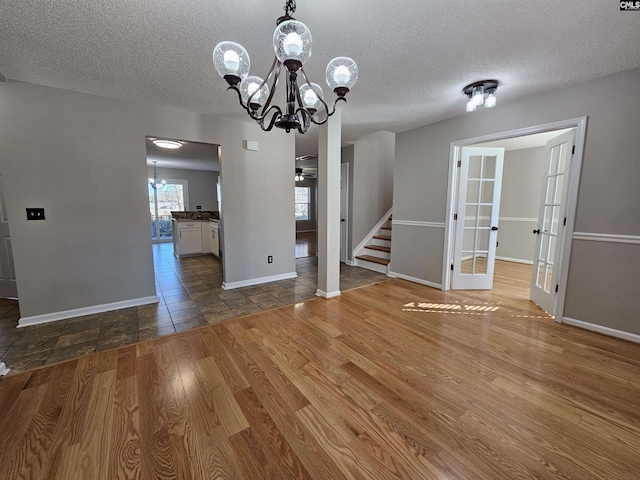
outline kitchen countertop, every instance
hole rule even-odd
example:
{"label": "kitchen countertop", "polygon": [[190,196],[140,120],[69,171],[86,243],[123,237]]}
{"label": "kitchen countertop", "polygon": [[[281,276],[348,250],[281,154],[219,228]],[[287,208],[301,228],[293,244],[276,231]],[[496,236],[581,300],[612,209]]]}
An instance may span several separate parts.
{"label": "kitchen countertop", "polygon": [[199,210],[195,211],[187,211],[181,212],[175,211],[171,212],[172,218],[173,220],[182,221],[194,221],[199,220],[206,221],[217,218],[219,216],[219,212],[215,211],[208,211]]}

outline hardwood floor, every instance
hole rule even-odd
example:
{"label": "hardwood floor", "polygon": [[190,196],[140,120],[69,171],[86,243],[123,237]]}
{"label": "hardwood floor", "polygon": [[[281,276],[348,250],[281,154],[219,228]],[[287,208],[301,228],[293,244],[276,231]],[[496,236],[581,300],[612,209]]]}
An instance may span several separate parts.
{"label": "hardwood floor", "polygon": [[640,471],[640,345],[555,323],[524,298],[492,292],[444,292],[397,279],[349,291],[334,300],[317,299],[86,357],[0,379],[0,476],[4,479],[258,479],[511,479],[520,478],[637,479]]}

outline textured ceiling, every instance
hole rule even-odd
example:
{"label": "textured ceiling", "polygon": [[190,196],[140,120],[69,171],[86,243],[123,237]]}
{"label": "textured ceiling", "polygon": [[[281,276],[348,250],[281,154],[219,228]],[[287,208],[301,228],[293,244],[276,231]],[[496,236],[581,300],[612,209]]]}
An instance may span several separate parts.
{"label": "textured ceiling", "polygon": [[[561,1],[463,0],[298,0],[295,18],[307,24],[313,35],[313,53],[305,69],[314,82],[324,85],[324,67],[333,56],[352,56],[359,64],[359,79],[343,111],[343,140],[348,141],[379,130],[398,132],[462,114],[465,100],[460,91],[465,84],[484,78],[499,79],[498,105],[511,100],[640,66],[640,12],[619,12],[619,2],[598,0]],[[223,39],[235,40],[245,46],[251,57],[253,74],[265,75],[273,56],[271,42],[276,17],[282,14],[283,0],[48,0],[0,1],[0,70],[7,78],[136,102],[175,108],[220,117],[240,115],[236,95],[226,91],[225,82],[216,74],[211,61],[212,48]],[[316,153],[315,133],[297,136],[297,155]]]}

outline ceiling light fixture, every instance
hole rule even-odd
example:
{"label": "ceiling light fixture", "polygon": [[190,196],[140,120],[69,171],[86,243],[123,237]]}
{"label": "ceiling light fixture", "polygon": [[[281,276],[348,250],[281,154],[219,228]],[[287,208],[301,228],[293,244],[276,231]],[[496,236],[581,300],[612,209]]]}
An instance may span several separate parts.
{"label": "ceiling light fixture", "polygon": [[163,188],[166,184],[166,180],[161,180],[158,184],[156,167],[157,161],[153,161],[154,166],[153,177],[148,179],[149,181],[149,185],[155,190],[158,188]]}
{"label": "ceiling light fixture", "polygon": [[304,179],[303,174],[302,176],[303,169],[301,168],[297,168],[295,169],[296,171],[295,180],[296,182],[303,181]]}
{"label": "ceiling light fixture", "polygon": [[167,149],[176,149],[181,147],[182,146],[182,142],[178,141],[163,139],[154,139],[153,138],[152,143],[159,147]]}
{"label": "ceiling light fixture", "polygon": [[469,112],[475,111],[477,107],[484,103],[485,108],[493,108],[497,102],[496,93],[499,83],[497,80],[483,80],[468,85],[463,88],[463,92],[468,98],[466,105],[466,111]]}
{"label": "ceiling light fixture", "polygon": [[[235,90],[238,94],[240,103],[252,119],[256,120],[263,131],[270,131],[274,125],[289,132],[293,129],[305,134],[312,123],[319,125],[326,123],[329,117],[335,113],[335,108],[338,101],[346,101],[345,96],[356,83],[358,76],[358,67],[353,59],[346,57],[337,57],[330,61],[326,69],[326,82],[337,95],[331,111],[325,102],[322,88],[308,79],[303,67],[311,54],[312,36],[308,28],[301,22],[297,21],[291,16],[296,10],[295,0],[286,0],[285,15],[278,18],[276,22],[277,26],[273,36],[273,47],[276,55],[267,76],[263,78],[249,74],[250,60],[247,51],[236,42],[224,41],[215,46],[213,53],[213,62],[217,72],[229,83],[228,89]],[[271,105],[283,66],[286,78],[286,105],[284,109],[277,105]],[[298,74],[302,75],[302,84],[298,85]],[[271,87],[267,84],[271,79]]]}

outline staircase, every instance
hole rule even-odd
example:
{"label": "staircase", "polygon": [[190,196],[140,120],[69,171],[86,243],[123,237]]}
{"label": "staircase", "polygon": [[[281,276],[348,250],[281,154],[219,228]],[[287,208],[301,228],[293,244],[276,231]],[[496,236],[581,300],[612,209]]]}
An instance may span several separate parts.
{"label": "staircase", "polygon": [[390,262],[391,242],[391,225],[392,217],[390,214],[383,223],[373,234],[361,250],[355,256],[355,265],[382,273],[388,273],[388,266]]}

